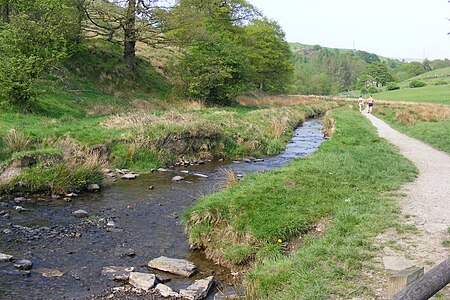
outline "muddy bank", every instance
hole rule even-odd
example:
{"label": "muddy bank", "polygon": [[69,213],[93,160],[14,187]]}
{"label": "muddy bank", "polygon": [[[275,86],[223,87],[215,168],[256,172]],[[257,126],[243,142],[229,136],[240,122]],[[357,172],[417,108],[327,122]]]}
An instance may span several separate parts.
{"label": "muddy bank", "polygon": [[[314,152],[323,140],[320,123],[316,121],[309,121],[295,131],[295,136],[282,155],[261,160],[248,160],[231,163],[212,163],[184,168],[179,167],[168,172],[155,172],[130,181],[118,179],[117,183],[96,193],[80,195],[69,202],[58,199],[32,203],[24,202],[19,204],[9,200],[3,200],[5,207],[0,209],[9,214],[9,218],[0,215],[0,252],[32,261],[34,265],[29,272],[18,270],[9,262],[0,262],[0,298],[11,299],[82,299],[98,297],[115,286],[124,286],[100,275],[102,268],[108,266],[133,266],[137,272],[151,272],[147,266],[148,261],[161,255],[177,258],[183,258],[193,262],[199,267],[199,273],[187,279],[169,274],[171,281],[166,284],[177,290],[188,287],[195,279],[204,278],[213,275],[224,285],[233,280],[229,270],[218,266],[207,260],[201,252],[190,251],[184,228],[180,221],[180,214],[201,196],[214,192],[220,189],[223,178],[219,168],[231,168],[237,173],[243,176],[247,173],[264,171],[279,168],[295,158]],[[63,275],[59,277],[44,277],[38,270],[43,268],[61,271]],[[79,209],[84,210],[90,215],[82,220],[72,214]],[[182,176],[183,180],[176,182],[171,180],[175,175]],[[19,211],[14,207],[20,205],[25,210]],[[194,173],[205,174],[204,178],[194,175]]]}

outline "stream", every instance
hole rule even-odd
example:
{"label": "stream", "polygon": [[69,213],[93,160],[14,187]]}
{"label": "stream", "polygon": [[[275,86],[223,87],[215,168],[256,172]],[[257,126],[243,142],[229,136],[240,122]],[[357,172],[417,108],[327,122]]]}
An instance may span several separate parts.
{"label": "stream", "polygon": [[[0,262],[0,299],[88,299],[100,296],[106,289],[124,285],[100,275],[102,268],[109,266],[133,266],[137,272],[149,272],[147,264],[151,259],[161,256],[187,259],[198,266],[199,272],[189,279],[167,274],[172,279],[167,284],[176,291],[192,284],[194,280],[213,275],[223,286],[231,280],[230,270],[216,265],[205,258],[201,251],[190,251],[187,236],[181,223],[181,214],[200,197],[220,190],[223,177],[222,168],[231,168],[235,173],[243,176],[247,173],[258,172],[280,168],[293,159],[313,153],[324,140],[321,123],[316,120],[309,120],[295,130],[294,136],[284,152],[280,155],[259,160],[247,160],[231,162],[214,162],[182,168],[178,167],[167,172],[156,172],[140,176],[134,180],[123,180],[119,178],[116,183],[96,193],[85,193],[69,202],[58,199],[44,199],[16,204],[11,199],[0,202],[0,209],[10,214],[10,219],[0,215],[0,253],[10,254],[19,259],[27,259],[33,262],[33,268],[28,272],[16,269],[11,262]],[[42,268],[58,270],[64,273],[61,277],[46,277],[42,275]],[[72,213],[79,208],[89,212],[89,217],[84,219],[76,218]],[[175,182],[171,180],[176,174],[184,177],[183,181]],[[19,212],[13,209],[13,205],[19,205],[27,210]],[[206,174],[208,179],[190,175],[194,173]],[[213,299],[213,291],[207,299]],[[181,173],[186,169],[190,174]]]}

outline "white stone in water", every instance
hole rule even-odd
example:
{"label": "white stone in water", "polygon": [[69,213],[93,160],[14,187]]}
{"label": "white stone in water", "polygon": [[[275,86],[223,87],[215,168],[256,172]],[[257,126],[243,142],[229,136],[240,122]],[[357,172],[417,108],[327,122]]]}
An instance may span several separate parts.
{"label": "white stone in water", "polygon": [[190,173],[189,172],[188,170],[182,170],[179,172],[186,174]]}
{"label": "white stone in water", "polygon": [[135,272],[131,272],[129,276],[129,283],[136,288],[141,289],[147,291],[155,286],[156,280],[156,276],[153,274]]}
{"label": "white stone in water", "polygon": [[196,173],[192,175],[202,178],[208,178],[208,176],[204,174]]}
{"label": "white stone in water", "polygon": [[97,191],[101,188],[100,187],[98,184],[90,184],[87,186],[87,190],[92,192]]}
{"label": "white stone in water", "polygon": [[89,216],[89,213],[87,211],[81,209],[74,211],[72,214],[75,216],[79,218],[83,218]]}
{"label": "white stone in water", "polygon": [[113,220],[108,220],[107,224],[106,225],[106,226],[111,227],[116,227],[116,225]]}
{"label": "white stone in water", "polygon": [[172,178],[172,181],[180,181],[184,179],[184,177],[180,176],[176,176]]}
{"label": "white stone in water", "polygon": [[159,292],[161,295],[161,296],[166,298],[169,297],[180,297],[180,295],[172,290],[173,289],[168,286],[160,283],[155,288],[155,290]]}
{"label": "white stone in water", "polygon": [[180,290],[180,295],[184,298],[191,300],[197,300],[206,298],[208,294],[210,289],[214,283],[214,278],[215,277],[211,276],[205,279],[197,280],[190,286],[186,289],[184,289]]}
{"label": "white stone in water", "polygon": [[170,172],[170,170],[165,168],[158,168],[157,171],[160,172]]}
{"label": "white stone in water", "polygon": [[126,174],[120,177],[123,179],[132,180],[130,179],[135,179],[137,177],[136,174],[135,174],[130,173]]}
{"label": "white stone in water", "polygon": [[31,261],[24,259],[20,260],[19,260],[14,263],[14,266],[19,269],[24,270],[30,270],[32,267],[33,263]]}
{"label": "white stone in water", "polygon": [[128,267],[114,266],[110,266],[108,267],[104,267],[102,270],[101,275],[106,276],[110,279],[112,280],[123,281],[127,281],[129,278],[130,273],[134,270],[134,267]]}
{"label": "white stone in water", "polygon": [[0,253],[0,261],[4,262],[7,261],[11,261],[13,258],[13,256],[11,255]]}
{"label": "white stone in water", "polygon": [[189,277],[197,271],[197,267],[192,263],[186,260],[182,259],[176,259],[170,258],[163,256],[152,260],[148,264],[149,267],[167,272],[187,277]]}

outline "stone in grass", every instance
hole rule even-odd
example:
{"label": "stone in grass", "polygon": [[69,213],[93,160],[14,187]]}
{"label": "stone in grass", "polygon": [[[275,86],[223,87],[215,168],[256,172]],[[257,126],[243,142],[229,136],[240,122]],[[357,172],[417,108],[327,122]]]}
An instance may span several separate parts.
{"label": "stone in grass", "polygon": [[180,297],[180,295],[172,290],[170,287],[161,283],[159,283],[155,288],[155,290],[159,292],[161,296],[166,298],[171,297],[176,297],[176,298]]}
{"label": "stone in grass", "polygon": [[190,277],[192,275],[197,272],[197,267],[192,263],[186,260],[182,259],[176,259],[170,258],[163,256],[149,261],[148,266],[155,269],[186,277]]}
{"label": "stone in grass", "polygon": [[4,262],[13,260],[13,256],[11,255],[0,253],[0,261]]}
{"label": "stone in grass", "polygon": [[180,176],[174,176],[172,179],[172,181],[180,181],[184,180],[184,177]]}
{"label": "stone in grass", "polygon": [[20,259],[22,260],[19,260],[14,263],[14,267],[15,267],[21,270],[30,270],[32,267],[33,263],[31,261],[24,259]]}
{"label": "stone in grass", "polygon": [[127,281],[129,278],[131,272],[134,271],[134,267],[129,267],[113,266],[109,266],[107,267],[103,267],[102,272],[101,270],[101,275],[105,276],[112,280],[121,281]]}
{"label": "stone in grass", "polygon": [[184,289],[180,290],[180,296],[187,299],[192,300],[197,300],[206,298],[208,294],[210,289],[213,285],[215,281],[213,276],[211,276],[204,279],[198,280],[197,280],[190,286],[186,289]]}
{"label": "stone in grass", "polygon": [[72,214],[76,217],[81,218],[88,217],[89,215],[89,213],[87,211],[81,209],[74,211]]}
{"label": "stone in grass", "polygon": [[131,272],[129,276],[129,283],[136,288],[141,289],[147,291],[154,287],[156,282],[156,276],[153,274],[144,273],[136,272]]}

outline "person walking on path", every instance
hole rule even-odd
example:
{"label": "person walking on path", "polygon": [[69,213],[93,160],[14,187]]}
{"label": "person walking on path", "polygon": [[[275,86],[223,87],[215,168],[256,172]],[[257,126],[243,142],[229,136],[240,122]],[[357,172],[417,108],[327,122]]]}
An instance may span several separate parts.
{"label": "person walking on path", "polygon": [[359,110],[362,114],[364,103],[364,101],[362,96],[360,96],[358,100]]}
{"label": "person walking on path", "polygon": [[371,94],[367,101],[368,105],[368,113],[372,113],[374,102],[374,100]]}

